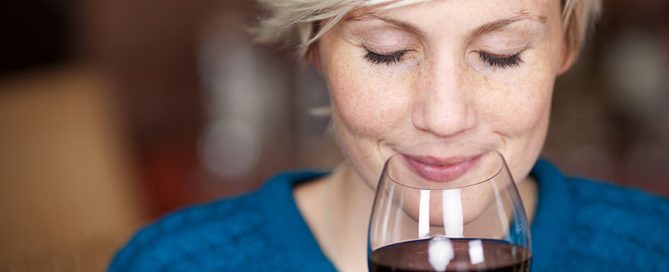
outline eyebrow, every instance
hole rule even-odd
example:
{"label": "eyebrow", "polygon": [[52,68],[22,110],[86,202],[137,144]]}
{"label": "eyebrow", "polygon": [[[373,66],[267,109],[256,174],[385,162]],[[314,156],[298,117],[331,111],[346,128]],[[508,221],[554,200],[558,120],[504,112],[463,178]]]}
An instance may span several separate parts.
{"label": "eyebrow", "polygon": [[[535,16],[524,10],[511,17],[490,22],[478,27],[473,31],[471,33],[470,37],[474,37],[501,29],[515,22],[523,20],[531,20],[536,21],[542,24],[545,24],[547,20],[547,16]],[[377,19],[396,26],[407,31],[412,32],[421,36],[426,37],[425,32],[414,25],[407,22],[402,21],[380,16],[371,12],[356,16],[349,17],[348,20],[360,21],[370,19]]]}
{"label": "eyebrow", "polygon": [[531,20],[536,21],[542,24],[545,24],[547,20],[547,16],[534,16],[525,11],[522,11],[512,17],[491,22],[483,25],[477,28],[473,31],[471,36],[474,37],[479,36],[483,34],[495,31],[505,27],[515,22],[523,20]]}

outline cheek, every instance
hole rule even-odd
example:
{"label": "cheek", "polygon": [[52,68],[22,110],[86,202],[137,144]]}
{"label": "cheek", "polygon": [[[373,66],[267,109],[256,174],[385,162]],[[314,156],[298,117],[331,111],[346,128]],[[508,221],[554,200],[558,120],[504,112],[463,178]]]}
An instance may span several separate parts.
{"label": "cheek", "polygon": [[[560,46],[561,34],[548,34],[552,37],[537,45],[534,51],[528,54],[525,61],[519,71],[512,76],[508,76],[504,79],[496,80],[500,85],[497,89],[502,90],[495,99],[499,100],[499,104],[502,108],[497,110],[503,114],[503,120],[497,120],[501,125],[497,128],[502,132],[509,135],[516,135],[530,133],[536,134],[546,129],[548,125],[553,89],[555,78],[561,62]],[[543,142],[543,138],[539,139]]]}
{"label": "cheek", "polygon": [[504,145],[500,148],[517,182],[523,181],[533,166],[542,149],[548,127],[553,86],[555,78],[549,63],[545,64],[528,66],[526,71],[506,80],[495,81],[498,85],[493,87],[486,106],[480,107],[487,126],[497,135],[504,139]]}
{"label": "cheek", "polygon": [[363,60],[357,61],[350,60],[350,56],[356,56],[350,53],[341,55],[349,56],[347,61],[341,61],[333,60],[328,64],[330,72],[327,77],[334,111],[340,125],[346,126],[351,133],[360,136],[368,136],[379,137],[392,131],[401,124],[406,115],[410,102],[411,87],[404,83],[409,82],[401,79],[404,75],[388,75],[392,71],[385,72],[378,69],[370,69],[370,65]]}
{"label": "cheek", "polygon": [[486,93],[484,101],[479,108],[482,119],[498,133],[508,136],[519,136],[532,133],[537,129],[541,129],[547,125],[554,80],[554,76],[549,69],[549,64],[527,65],[520,73],[505,78],[486,81],[484,89]]}

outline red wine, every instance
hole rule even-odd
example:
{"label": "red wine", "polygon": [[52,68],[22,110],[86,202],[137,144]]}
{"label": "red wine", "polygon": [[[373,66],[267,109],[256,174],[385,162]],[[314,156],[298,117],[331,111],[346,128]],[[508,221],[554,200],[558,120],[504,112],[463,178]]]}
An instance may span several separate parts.
{"label": "red wine", "polygon": [[430,262],[430,254],[436,254],[433,247],[432,253],[428,253],[431,241],[435,238],[403,242],[382,247],[373,251],[370,262],[372,271],[468,271],[525,272],[529,270],[531,255],[530,251],[523,247],[511,244],[505,241],[489,239],[449,238],[452,248],[451,257],[441,262],[442,268],[436,268],[432,265],[439,266],[439,261]]}

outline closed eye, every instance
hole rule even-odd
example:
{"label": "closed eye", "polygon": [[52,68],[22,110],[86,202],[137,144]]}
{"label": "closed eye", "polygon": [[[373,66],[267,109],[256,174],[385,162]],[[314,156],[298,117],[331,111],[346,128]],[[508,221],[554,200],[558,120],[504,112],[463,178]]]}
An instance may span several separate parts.
{"label": "closed eye", "polygon": [[480,59],[485,63],[490,66],[502,68],[506,68],[518,66],[523,61],[520,57],[520,52],[512,55],[502,56],[492,54],[484,52],[479,52]]}
{"label": "closed eye", "polygon": [[402,57],[409,51],[407,50],[402,50],[393,52],[389,54],[382,54],[374,52],[370,50],[367,50],[367,54],[363,57],[372,64],[386,64],[388,65],[398,63],[402,60]]}

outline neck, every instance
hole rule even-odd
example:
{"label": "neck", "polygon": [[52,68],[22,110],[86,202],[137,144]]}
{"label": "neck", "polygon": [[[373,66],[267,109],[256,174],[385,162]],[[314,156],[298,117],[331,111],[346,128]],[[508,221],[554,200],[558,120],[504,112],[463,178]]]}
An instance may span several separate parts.
{"label": "neck", "polygon": [[294,192],[298,206],[325,255],[333,262],[338,271],[365,271],[367,267],[366,253],[367,229],[375,192],[345,163],[335,169],[332,174],[316,181],[305,184],[296,188]]}
{"label": "neck", "polygon": [[[365,271],[367,267],[367,235],[369,219],[374,197],[374,190],[365,183],[354,170],[345,163],[336,168],[331,175],[322,178],[316,181],[304,184],[294,189],[294,195],[299,208],[323,252],[336,267],[338,271]],[[529,177],[518,185],[529,221],[532,221],[535,209],[537,197],[536,181]]]}

